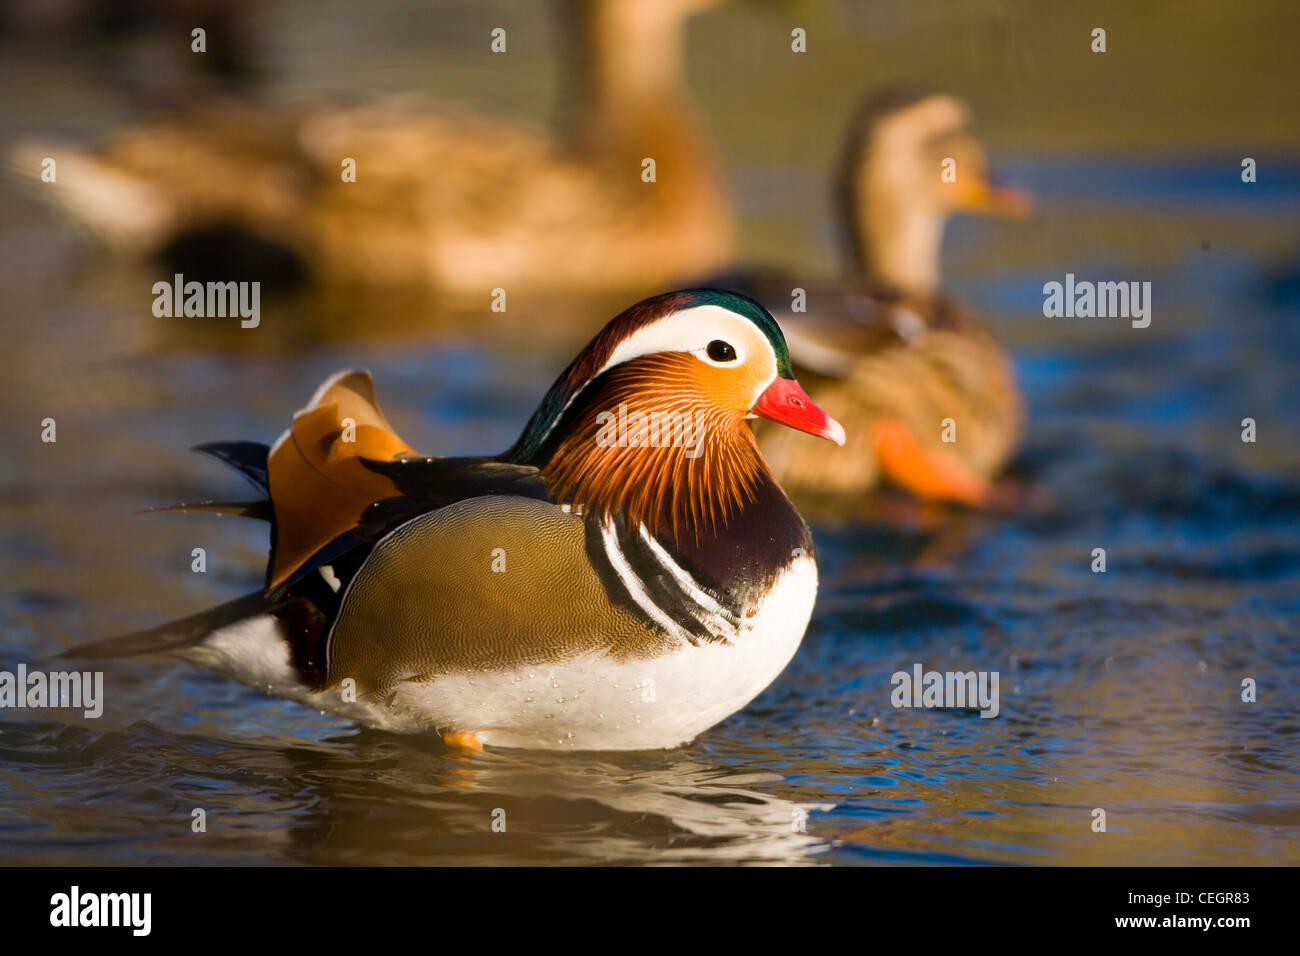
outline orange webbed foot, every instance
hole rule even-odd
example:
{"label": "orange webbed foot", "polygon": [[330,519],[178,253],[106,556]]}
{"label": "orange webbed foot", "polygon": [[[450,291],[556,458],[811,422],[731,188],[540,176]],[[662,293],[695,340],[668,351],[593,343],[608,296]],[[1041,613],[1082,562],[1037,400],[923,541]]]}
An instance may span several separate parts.
{"label": "orange webbed foot", "polygon": [[956,457],[939,449],[922,445],[904,423],[894,418],[876,423],[871,432],[871,442],[883,474],[898,485],[922,498],[951,500],[981,509],[989,502],[991,482],[967,469]]}
{"label": "orange webbed foot", "polygon": [[442,734],[443,742],[449,749],[472,752],[482,752],[484,748],[474,733],[454,731],[447,731]]}

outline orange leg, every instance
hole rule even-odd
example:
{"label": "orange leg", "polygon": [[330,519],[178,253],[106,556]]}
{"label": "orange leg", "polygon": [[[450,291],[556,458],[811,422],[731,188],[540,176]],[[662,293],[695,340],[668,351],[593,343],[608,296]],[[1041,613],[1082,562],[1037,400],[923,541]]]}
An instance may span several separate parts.
{"label": "orange leg", "polygon": [[972,472],[953,456],[940,450],[921,445],[903,422],[892,419],[877,423],[872,429],[871,442],[884,476],[919,497],[953,500],[975,507],[981,507],[989,500],[990,482]]}
{"label": "orange leg", "polygon": [[476,752],[482,752],[484,748],[473,733],[453,731],[447,731],[442,734],[444,743],[449,749]]}

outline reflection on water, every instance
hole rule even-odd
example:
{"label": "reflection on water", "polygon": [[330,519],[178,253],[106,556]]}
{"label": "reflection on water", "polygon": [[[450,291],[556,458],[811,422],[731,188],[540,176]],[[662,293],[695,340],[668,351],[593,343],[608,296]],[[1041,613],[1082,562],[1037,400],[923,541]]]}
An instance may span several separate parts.
{"label": "reflection on water", "polygon": [[[186,840],[195,806],[207,809],[209,831],[201,847],[218,861],[401,864],[481,862],[494,854],[519,862],[798,862],[824,852],[826,841],[805,832],[808,816],[831,809],[833,804],[798,802],[753,788],[780,783],[779,774],[724,770],[684,752],[603,756],[520,754],[451,758],[415,742],[368,732],[332,734],[322,725],[319,742],[291,736],[260,736],[255,744],[201,733],[170,733],[145,720],[103,735],[45,722],[5,729],[2,755],[10,766],[30,761],[34,772],[80,794],[78,805],[32,806],[28,824],[5,843],[18,861],[71,860],[102,862],[104,848],[127,843],[131,859],[175,863],[199,848]],[[105,772],[115,777],[112,787],[104,787]]]}
{"label": "reflection on water", "polygon": [[[1181,114],[1164,130],[1123,115],[1100,141],[1114,156],[1044,142],[1039,114],[984,109],[996,160],[1002,138],[1016,149],[1004,166],[1039,192],[1041,219],[1019,230],[990,223],[957,222],[946,255],[952,281],[1013,344],[1031,410],[1028,440],[1013,477],[1036,491],[1029,507],[983,517],[921,507],[888,494],[857,514],[817,522],[823,589],[809,637],[787,673],[751,706],[686,748],[668,753],[444,755],[434,744],[364,731],[166,660],[115,661],[106,668],[107,714],[95,723],[52,712],[0,713],[0,857],[9,862],[583,863],[610,862],[891,863],[1300,863],[1300,805],[1296,785],[1300,667],[1300,449],[1292,410],[1300,407],[1300,304],[1283,262],[1299,241],[1300,163],[1275,153],[1256,193],[1230,187],[1242,136],[1272,115]],[[0,272],[6,295],[0,392],[0,667],[38,663],[65,646],[191,611],[257,586],[266,529],[237,519],[132,513],[195,495],[241,492],[238,480],[184,449],[203,439],[273,438],[322,377],[347,364],[371,367],[397,431],[432,453],[506,448],[555,372],[620,301],[512,299],[508,316],[415,293],[267,302],[255,336],[215,320],[159,321],[149,313],[155,269],[96,257],[27,197],[3,184]],[[762,158],[751,147],[769,121],[756,105],[719,120],[753,248],[827,266],[821,166],[853,90],[821,100],[774,97],[762,103],[828,142],[802,153],[781,137]],[[1120,322],[1043,320],[1040,286],[1065,274],[1153,281],[1154,323],[1141,333]],[[1001,716],[889,707],[890,675],[920,662],[927,668],[1001,672]],[[944,78],[987,108],[1000,95],[983,68],[996,51],[963,44],[954,25],[936,20],[923,30],[887,3],[880,17],[853,28],[964,51]],[[1093,103],[1052,66],[1056,27],[1016,14],[1013,64],[1038,87],[1012,102]],[[760,35],[772,8],[718,14],[696,39]],[[742,98],[716,70],[749,64],[750,46],[731,43],[731,62],[701,67],[706,99]],[[292,49],[301,84],[319,82],[326,43],[318,31]],[[1144,47],[1157,64],[1187,47],[1169,35]],[[382,81],[428,77],[413,58]],[[208,574],[190,573],[190,550],[207,548]],[[39,442],[39,421],[57,419],[58,444]],[[1239,441],[1241,418],[1258,420],[1259,442]],[[193,808],[207,810],[207,834],[190,833]],[[1240,702],[1244,677],[1258,681],[1258,703]],[[828,42],[842,61],[858,33]],[[1097,547],[1107,549],[1107,573],[1089,570]],[[1108,832],[1091,832],[1096,807],[1107,810]],[[1258,69],[1277,71],[1270,39]],[[1136,88],[1137,116],[1157,110]],[[1148,98],[1173,95],[1156,81]]]}

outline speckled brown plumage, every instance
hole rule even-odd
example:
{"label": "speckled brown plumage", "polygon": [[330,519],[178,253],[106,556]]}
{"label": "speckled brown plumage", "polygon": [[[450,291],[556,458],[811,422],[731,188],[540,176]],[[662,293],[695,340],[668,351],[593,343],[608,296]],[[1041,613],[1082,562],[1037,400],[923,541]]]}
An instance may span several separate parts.
{"label": "speckled brown plumage", "polygon": [[[685,19],[701,4],[692,0],[583,1],[566,7],[578,57],[563,129],[547,130],[413,97],[395,97],[354,106],[317,100],[277,105],[226,99],[119,130],[94,151],[38,141],[18,146],[11,157],[14,167],[36,177],[42,155],[56,156],[72,187],[46,197],[119,249],[162,254],[172,270],[275,282],[310,280],[331,285],[425,285],[482,295],[493,288],[650,290],[705,264],[723,262],[731,243],[731,208],[713,151],[682,88],[681,40]],[[642,161],[649,156],[657,163],[654,183],[642,182]],[[343,182],[341,162],[355,160],[355,181]]]}
{"label": "speckled brown plumage", "polygon": [[[971,133],[969,111],[954,98],[926,91],[893,89],[870,96],[852,118],[834,178],[834,206],[846,267],[841,278],[821,280],[775,270],[741,269],[709,281],[753,295],[775,314],[785,330],[795,367],[811,396],[844,426],[849,442],[841,455],[791,440],[782,430],[757,424],[760,447],[783,487],[801,503],[836,508],[887,479],[922,497],[950,499],[979,507],[988,501],[991,483],[1017,449],[1025,414],[1010,355],[972,314],[938,291],[941,239],[947,217],[962,210],[1022,218],[1029,208],[1025,194],[990,181],[983,149]],[[940,174],[950,161],[956,178],[945,180]]]}

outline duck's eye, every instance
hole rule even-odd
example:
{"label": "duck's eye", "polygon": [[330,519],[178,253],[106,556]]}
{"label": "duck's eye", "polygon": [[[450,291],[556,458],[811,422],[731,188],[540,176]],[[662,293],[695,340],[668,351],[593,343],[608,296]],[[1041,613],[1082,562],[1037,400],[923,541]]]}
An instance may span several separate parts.
{"label": "duck's eye", "polygon": [[737,354],[733,346],[727,342],[722,340],[714,340],[707,345],[706,353],[710,359],[717,362],[728,362],[736,360]]}

